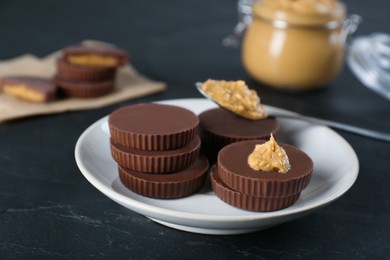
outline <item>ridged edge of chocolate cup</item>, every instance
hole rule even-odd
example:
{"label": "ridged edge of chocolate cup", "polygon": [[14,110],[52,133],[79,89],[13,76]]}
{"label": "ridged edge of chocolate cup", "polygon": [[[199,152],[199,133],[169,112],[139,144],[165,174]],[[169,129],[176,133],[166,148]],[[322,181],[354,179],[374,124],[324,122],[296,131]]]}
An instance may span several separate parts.
{"label": "ridged edge of chocolate cup", "polygon": [[208,167],[208,162],[207,165],[203,171],[199,171],[199,175],[194,178],[189,179],[181,182],[158,182],[150,181],[140,178],[138,178],[132,175],[131,172],[118,165],[118,170],[119,176],[121,183],[125,186],[130,190],[143,196],[161,199],[172,199],[185,197],[193,194],[200,190],[204,184],[206,180]]}
{"label": "ridged edge of chocolate cup", "polygon": [[112,79],[115,77],[117,71],[115,67],[90,66],[77,65],[66,62],[62,57],[57,60],[57,75],[61,78],[69,80],[82,81],[99,81],[103,80]]}
{"label": "ridged edge of chocolate cup", "polygon": [[[161,174],[179,171],[189,166],[198,158],[200,150],[200,146],[201,142],[199,137],[195,137],[193,142],[198,142],[194,144],[194,148],[188,152],[175,155],[170,154],[154,156],[152,150],[149,155],[142,155],[134,153],[130,153],[122,150],[113,144],[112,140],[110,140],[110,148],[113,159],[121,166],[128,169],[140,172],[148,173]],[[164,153],[164,151],[159,151],[157,152]]]}
{"label": "ridged edge of chocolate cup", "polygon": [[253,211],[264,212],[274,211],[289,207],[294,204],[300,198],[300,193],[294,194],[284,197],[278,197],[274,198],[266,197],[260,197],[250,196],[239,192],[229,188],[226,184],[224,184],[217,174],[218,174],[217,168],[214,164],[210,171],[210,176],[212,189],[217,197],[226,203],[230,205],[241,209]]}
{"label": "ridged edge of chocolate cup", "polygon": [[[247,179],[240,176],[231,174],[222,167],[218,167],[219,175],[224,183],[233,189],[237,190],[250,196],[261,196],[274,197],[274,198],[286,196],[297,193],[303,190],[310,183],[311,172],[299,178],[286,180],[255,180]],[[251,187],[250,190],[254,192],[252,193],[245,190],[239,190],[238,186],[239,187]],[[235,182],[235,185],[230,185]]]}
{"label": "ridged edge of chocolate cup", "polygon": [[[298,193],[308,186],[312,175],[313,169],[293,178],[279,179],[280,180],[259,178],[260,179],[247,178],[244,176],[237,174],[226,169],[222,164],[218,162],[218,172],[221,179],[226,185],[232,189],[246,194],[250,196],[273,197],[283,197]],[[307,158],[311,160],[306,154]],[[274,173],[277,174],[282,174],[280,173]]]}
{"label": "ridged edge of chocolate cup", "polygon": [[65,80],[58,77],[55,77],[54,81],[57,86],[62,93],[63,94],[70,97],[85,98],[91,98],[103,96],[108,94],[112,92],[115,88],[115,82],[113,79],[111,80],[92,82],[75,81]]}
{"label": "ridged edge of chocolate cup", "polygon": [[192,128],[176,133],[163,135],[143,134],[139,134],[122,131],[116,128],[109,124],[109,126],[111,137],[115,142],[127,147],[140,150],[155,151],[160,151],[176,149],[184,146],[188,144],[194,137],[198,135],[199,124]]}

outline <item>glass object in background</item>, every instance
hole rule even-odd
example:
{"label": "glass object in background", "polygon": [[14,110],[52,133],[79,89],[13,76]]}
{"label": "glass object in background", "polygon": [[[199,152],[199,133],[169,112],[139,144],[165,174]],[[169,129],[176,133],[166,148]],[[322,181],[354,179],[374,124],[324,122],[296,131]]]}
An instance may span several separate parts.
{"label": "glass object in background", "polygon": [[368,36],[363,36],[355,38],[351,43],[348,54],[347,62],[351,70],[360,81],[366,86],[387,99],[390,100],[390,35],[382,33],[375,33]]}

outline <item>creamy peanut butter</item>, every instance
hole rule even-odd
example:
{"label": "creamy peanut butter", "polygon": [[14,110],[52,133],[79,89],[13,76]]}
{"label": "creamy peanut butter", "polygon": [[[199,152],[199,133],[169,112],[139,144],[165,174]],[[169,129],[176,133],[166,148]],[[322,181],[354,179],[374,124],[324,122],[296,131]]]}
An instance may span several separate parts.
{"label": "creamy peanut butter", "polygon": [[36,91],[30,89],[26,86],[22,84],[18,85],[4,85],[3,88],[3,92],[6,93],[11,94],[21,99],[22,99],[34,102],[40,102],[44,101],[44,96],[40,93]]}
{"label": "creamy peanut butter", "polygon": [[344,64],[344,52],[345,36],[342,31],[342,26],[346,12],[345,6],[341,2],[334,0],[259,0],[253,6],[253,22],[248,26],[243,40],[242,57],[245,69],[255,79],[268,85],[283,89],[293,89],[297,90],[308,89],[324,86],[339,74]]}
{"label": "creamy peanut butter", "polygon": [[260,102],[260,99],[255,90],[249,89],[245,82],[241,80],[237,81],[214,80],[210,79],[202,84],[201,89],[204,92],[213,100],[221,106],[245,118],[253,120],[257,120],[262,119],[267,117],[267,114]]}
{"label": "creamy peanut butter", "polygon": [[277,171],[280,173],[286,173],[291,167],[288,157],[284,149],[278,145],[272,134],[270,140],[263,144],[256,145],[252,153],[248,157],[248,163],[251,168],[258,171]]}
{"label": "creamy peanut butter", "polygon": [[66,58],[69,63],[81,65],[89,65],[102,66],[106,66],[113,67],[118,65],[118,59],[114,57],[92,54],[87,54],[83,55],[70,55]]}

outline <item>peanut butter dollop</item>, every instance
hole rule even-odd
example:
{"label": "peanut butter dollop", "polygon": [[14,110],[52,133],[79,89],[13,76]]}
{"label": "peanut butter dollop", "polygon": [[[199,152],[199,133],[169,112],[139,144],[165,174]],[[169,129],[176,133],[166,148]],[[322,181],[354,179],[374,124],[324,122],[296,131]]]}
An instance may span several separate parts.
{"label": "peanut butter dollop", "polygon": [[248,163],[251,168],[258,171],[277,171],[280,173],[285,173],[289,170],[291,166],[287,155],[284,149],[278,145],[272,134],[270,140],[263,144],[256,145],[252,153],[248,157]]}
{"label": "peanut butter dollop", "polygon": [[222,107],[231,111],[245,118],[253,120],[257,120],[262,119],[267,117],[267,114],[260,102],[260,98],[255,91],[248,88],[244,81],[240,80],[236,81],[214,80],[210,79],[205,81],[201,87],[202,91],[206,93],[208,96]]}

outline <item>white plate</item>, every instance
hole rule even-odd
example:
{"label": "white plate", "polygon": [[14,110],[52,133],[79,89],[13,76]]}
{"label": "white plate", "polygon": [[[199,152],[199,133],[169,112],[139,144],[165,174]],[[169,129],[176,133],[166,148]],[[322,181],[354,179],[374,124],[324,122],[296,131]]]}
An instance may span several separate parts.
{"label": "white plate", "polygon": [[[208,184],[198,193],[188,197],[174,200],[161,200],[144,197],[130,191],[119,181],[116,164],[110,155],[107,116],[92,124],[80,137],[75,148],[75,156],[78,167],[88,181],[104,194],[116,202],[157,222],[170,227],[191,232],[207,234],[236,234],[252,232],[268,228],[297,218],[312,212],[330,203],[345,193],[353,184],[358,176],[359,166],[357,156],[349,144],[339,135],[329,128],[291,119],[280,119],[281,127],[278,137],[281,141],[294,145],[307,153],[314,162],[314,171],[310,183],[296,203],[288,208],[274,212],[262,213],[240,210],[221,201],[212,192]],[[184,107],[198,113],[216,106],[209,101],[204,99],[177,99],[158,102]],[[267,112],[272,115],[272,111],[290,112],[265,105]]]}

